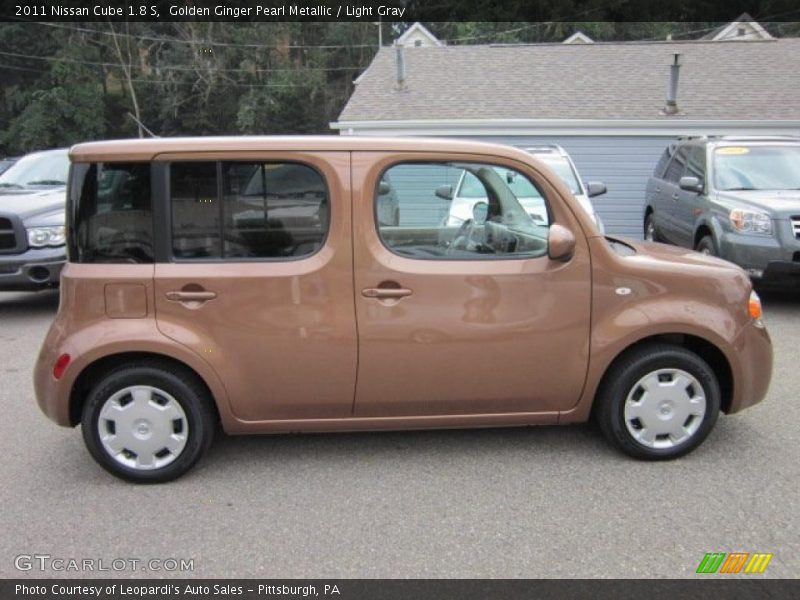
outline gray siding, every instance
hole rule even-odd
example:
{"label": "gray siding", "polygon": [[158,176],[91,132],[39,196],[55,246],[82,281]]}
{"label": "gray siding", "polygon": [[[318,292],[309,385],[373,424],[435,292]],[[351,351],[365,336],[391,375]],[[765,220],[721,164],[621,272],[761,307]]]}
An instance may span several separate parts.
{"label": "gray siding", "polygon": [[407,164],[393,167],[388,172],[391,181],[391,185],[397,196],[399,208],[400,224],[407,226],[430,226],[441,222],[448,213],[449,206],[448,202],[435,196],[435,190],[442,185],[456,185],[460,170],[454,169],[446,169],[418,164]]}
{"label": "gray siding", "polygon": [[602,181],[608,187],[608,193],[592,199],[595,209],[605,224],[607,233],[624,235],[641,239],[643,232],[642,224],[646,183],[666,145],[675,138],[671,136],[541,136],[534,137],[520,136],[489,137],[474,136],[476,140],[488,141],[523,147],[547,144],[559,144],[570,154],[580,174],[584,181]]}

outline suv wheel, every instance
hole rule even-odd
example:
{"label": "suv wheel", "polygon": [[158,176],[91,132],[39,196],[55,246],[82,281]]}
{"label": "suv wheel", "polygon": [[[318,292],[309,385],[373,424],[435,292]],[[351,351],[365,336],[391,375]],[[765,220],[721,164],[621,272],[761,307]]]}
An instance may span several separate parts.
{"label": "suv wheel", "polygon": [[647,214],[644,224],[644,240],[654,242],[660,242],[664,240],[659,236],[654,223],[653,214],[652,212]]}
{"label": "suv wheel", "polygon": [[704,236],[698,243],[696,247],[697,251],[707,255],[718,256],[714,242],[712,236]]}
{"label": "suv wheel", "polygon": [[604,435],[615,447],[636,458],[651,460],[671,459],[684,455],[700,445],[714,426],[720,409],[720,389],[716,376],[707,363],[694,353],[679,346],[664,344],[649,344],[631,351],[612,366],[598,395],[595,416]]}
{"label": "suv wheel", "polygon": [[82,413],[82,430],[85,443],[91,455],[103,468],[122,479],[143,483],[165,482],[177,478],[191,468],[210,446],[215,428],[215,415],[208,393],[190,374],[179,371],[169,371],[156,363],[140,363],[114,370],[102,377],[89,394]]}

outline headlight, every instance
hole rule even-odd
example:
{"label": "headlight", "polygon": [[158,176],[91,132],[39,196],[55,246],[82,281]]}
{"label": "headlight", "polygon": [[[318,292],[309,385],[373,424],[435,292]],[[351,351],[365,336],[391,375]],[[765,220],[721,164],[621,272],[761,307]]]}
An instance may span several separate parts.
{"label": "headlight", "polygon": [[27,229],[28,242],[31,247],[39,248],[47,246],[55,247],[64,245],[66,241],[66,231],[65,226],[58,226],[54,227],[35,227]]}
{"label": "headlight", "polygon": [[772,222],[768,214],[758,211],[742,209],[732,209],[729,216],[731,224],[735,230],[746,233],[752,233],[770,235],[772,234]]}

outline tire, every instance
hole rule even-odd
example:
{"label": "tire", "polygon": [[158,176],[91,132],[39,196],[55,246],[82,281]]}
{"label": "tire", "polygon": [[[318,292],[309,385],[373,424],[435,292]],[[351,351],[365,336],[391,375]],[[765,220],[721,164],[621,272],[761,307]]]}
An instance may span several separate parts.
{"label": "tire", "polygon": [[176,479],[185,473],[205,454],[212,442],[216,424],[216,414],[209,393],[193,373],[187,370],[174,368],[157,361],[141,361],[114,369],[102,376],[89,393],[83,408],[81,422],[84,441],[90,454],[107,471],[125,480],[140,483],[160,483]]}
{"label": "tire", "polygon": [[632,457],[647,460],[661,460],[677,458],[688,453],[701,444],[715,425],[720,409],[720,387],[716,375],[704,360],[694,353],[679,346],[669,344],[653,343],[632,349],[617,360],[610,368],[598,393],[594,415],[602,432],[612,445]]}
{"label": "tire", "polygon": [[644,227],[644,237],[645,241],[662,242],[664,241],[662,237],[659,234],[654,222],[653,216],[653,212],[649,212],[645,218]]}
{"label": "tire", "polygon": [[707,235],[702,238],[698,243],[695,249],[699,252],[712,256],[718,256],[718,253],[712,237]]}

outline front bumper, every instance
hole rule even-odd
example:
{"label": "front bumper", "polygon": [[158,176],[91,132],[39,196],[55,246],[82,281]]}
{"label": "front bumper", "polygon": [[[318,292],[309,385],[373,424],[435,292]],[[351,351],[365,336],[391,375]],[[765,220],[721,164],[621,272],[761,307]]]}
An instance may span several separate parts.
{"label": "front bumper", "polygon": [[720,257],[741,266],[756,281],[769,281],[775,283],[787,283],[800,282],[800,241],[792,236],[790,240],[784,236],[773,237],[724,233],[719,240],[719,253]]}
{"label": "front bumper", "polygon": [[0,254],[0,291],[32,291],[54,287],[58,285],[61,271],[66,261],[66,251],[64,246],[55,248],[32,248],[21,254],[5,255]]}
{"label": "front bumper", "polygon": [[772,375],[773,361],[773,352],[771,340],[764,325],[753,322],[745,327],[737,337],[734,343],[737,358],[736,363],[732,365],[734,373],[733,397],[730,405],[725,412],[729,414],[736,413],[763,400],[767,393]]}

